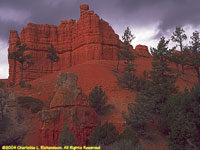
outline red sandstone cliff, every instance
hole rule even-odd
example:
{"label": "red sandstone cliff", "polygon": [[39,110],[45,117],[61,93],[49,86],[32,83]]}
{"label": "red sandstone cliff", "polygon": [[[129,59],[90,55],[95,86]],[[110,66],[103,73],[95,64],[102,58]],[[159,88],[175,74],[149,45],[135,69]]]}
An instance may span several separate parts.
{"label": "red sandstone cliff", "polygon": [[[30,23],[25,27],[23,28],[19,38],[17,31],[10,31],[9,46],[8,52],[11,52],[15,50],[15,44],[17,40],[20,40],[22,44],[26,44],[30,48],[29,52],[32,56],[32,61],[35,63],[31,67],[24,71],[24,80],[26,81],[33,80],[46,74],[51,72],[50,61],[46,57],[48,49],[52,43],[53,44],[60,58],[60,61],[54,64],[54,68],[53,71],[60,71],[65,69],[73,65],[80,64],[87,61],[92,60],[116,60],[118,51],[122,47],[122,43],[119,39],[119,36],[117,35],[109,24],[92,11],[90,10],[88,5],[80,5],[80,18],[77,22],[74,20],[65,20],[61,21],[59,26],[43,24],[36,24]],[[14,77],[13,70],[13,60],[9,60],[9,81],[13,82]],[[17,66],[16,75],[16,82],[20,82],[19,81],[20,72]]]}

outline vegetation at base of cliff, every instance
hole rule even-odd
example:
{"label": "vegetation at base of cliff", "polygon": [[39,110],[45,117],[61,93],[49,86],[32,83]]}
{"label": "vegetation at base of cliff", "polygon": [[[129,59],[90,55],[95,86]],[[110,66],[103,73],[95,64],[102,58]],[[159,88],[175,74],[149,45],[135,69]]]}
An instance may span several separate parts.
{"label": "vegetation at base of cliff", "polygon": [[107,103],[107,99],[108,99],[106,95],[105,91],[102,90],[102,86],[98,86],[96,85],[89,94],[89,103],[92,108],[94,108],[95,112],[99,115],[103,115],[110,111],[112,109],[114,109],[114,106],[110,104],[105,104]]}
{"label": "vegetation at base of cliff", "polygon": [[93,132],[90,138],[90,145],[101,145],[102,149],[107,150],[113,150],[111,149],[120,150],[131,150],[133,149],[142,150],[142,146],[141,145],[138,137],[136,132],[129,128],[125,128],[123,132],[120,135],[113,124],[111,123],[106,122],[105,124],[101,126],[97,126]]}
{"label": "vegetation at base of cliff", "polygon": [[3,88],[5,86],[5,82],[1,81],[0,82],[0,88]]}
{"label": "vegetation at base of cliff", "polygon": [[31,89],[32,85],[31,84],[27,84],[25,81],[21,81],[19,84],[21,88],[26,88]]}
{"label": "vegetation at base of cliff", "polygon": [[74,136],[73,135],[70,131],[68,127],[67,123],[65,123],[61,132],[59,136],[59,137],[58,141],[60,146],[64,146],[68,145],[69,146],[74,146],[75,144]]}
{"label": "vegetation at base of cliff", "polygon": [[168,140],[168,144],[170,148],[170,150],[183,150],[192,149],[197,150],[200,146],[200,142],[199,144],[200,138],[200,89],[200,85],[195,85],[190,91],[186,89],[182,92],[180,92],[176,95],[171,97],[169,101],[166,104],[162,111],[161,116],[164,118],[165,130],[164,130],[167,135]]}
{"label": "vegetation at base of cliff", "polygon": [[8,91],[5,89],[0,89],[0,116],[1,114],[0,121],[0,147],[7,145],[22,145],[22,143],[24,136],[26,133],[26,127],[22,128],[21,127],[22,124],[18,122],[19,118],[19,111],[16,112],[17,108],[16,108],[12,106],[12,108],[9,107],[9,102],[11,102],[11,100],[14,100],[13,93]]}
{"label": "vegetation at base of cliff", "polygon": [[0,88],[0,116],[2,117],[0,117],[3,121],[6,106],[6,101],[8,94],[7,96],[7,91],[4,89]]}
{"label": "vegetation at base of cliff", "polygon": [[117,139],[119,135],[119,134],[116,129],[114,125],[111,123],[105,122],[107,123],[103,123],[105,124],[101,126],[97,126],[93,132],[90,138],[90,145],[99,145],[97,144],[104,145],[109,145],[115,142]]}
{"label": "vegetation at base of cliff", "polygon": [[27,109],[31,109],[32,114],[33,113],[36,113],[42,110],[43,106],[44,106],[43,102],[39,99],[28,96],[21,96],[19,97],[18,97],[17,101],[19,105],[22,105],[20,106]]}
{"label": "vegetation at base of cliff", "polygon": [[[157,48],[151,48],[151,52],[153,56],[152,66],[152,70],[150,73],[150,79],[147,79],[143,88],[136,96],[135,100],[136,104],[130,103],[128,106],[128,115],[123,111],[122,115],[126,122],[126,126],[136,131],[138,135],[145,137],[152,137],[151,129],[148,125],[157,123],[155,124],[158,130],[163,133],[167,136],[168,144],[170,150],[185,150],[192,149],[197,150],[200,146],[199,142],[200,140],[200,100],[200,85],[198,84],[193,87],[190,91],[186,89],[182,92],[178,92],[177,88],[175,84],[177,76],[175,76],[173,71],[168,67],[168,61],[172,55],[174,49],[168,49],[169,40],[165,40],[162,36],[159,42]],[[200,66],[199,60],[200,52],[200,40],[198,32],[194,32],[192,38],[191,36],[192,41],[191,42],[192,46],[188,50],[188,56],[191,56],[191,58],[185,58],[184,63],[180,63],[183,65],[182,70],[184,73],[184,66],[189,65],[195,68],[198,78],[198,74]],[[183,56],[183,52],[181,55]]]}
{"label": "vegetation at base of cliff", "polygon": [[[11,136],[10,134],[10,136],[6,134],[7,132],[5,131],[9,130],[12,130],[16,127],[12,127],[12,125],[10,122],[10,118],[6,117],[5,117],[1,120],[0,121],[0,147],[7,145],[21,145],[22,143],[22,138],[20,136],[14,135]],[[11,127],[13,128],[12,129],[8,129]]]}
{"label": "vegetation at base of cliff", "polygon": [[150,73],[150,76],[151,80],[146,81],[146,84],[145,84],[143,89],[137,94],[135,99],[136,103],[137,104],[132,104],[132,103],[128,105],[128,116],[124,111],[122,114],[123,118],[126,120],[126,124],[134,130],[138,132],[138,134],[143,136],[147,136],[146,131],[146,127],[148,123],[151,123],[162,118],[159,116],[163,107],[166,103],[166,102],[172,94],[176,93],[175,81],[176,78],[171,74],[171,70],[168,68],[167,61],[167,57],[165,57],[171,53],[170,49],[169,51],[167,46],[169,42],[170,41],[166,41],[164,37],[162,37],[159,43],[157,48],[152,48],[151,51],[153,55],[152,70]]}

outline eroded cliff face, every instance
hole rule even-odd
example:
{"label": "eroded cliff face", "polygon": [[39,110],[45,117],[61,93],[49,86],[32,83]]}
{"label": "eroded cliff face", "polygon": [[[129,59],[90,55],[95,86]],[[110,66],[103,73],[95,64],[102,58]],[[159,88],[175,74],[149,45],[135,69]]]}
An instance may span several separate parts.
{"label": "eroded cliff face", "polygon": [[144,57],[149,58],[147,57],[152,57],[150,53],[149,52],[148,47],[144,45],[137,45],[135,48],[136,55],[139,57]]}
{"label": "eroded cliff face", "polygon": [[[46,74],[51,72],[50,61],[46,58],[47,52],[51,44],[53,44],[60,58],[60,61],[54,64],[53,71],[59,71],[65,69],[70,66],[78,64],[91,60],[95,60],[106,59],[113,60],[117,59],[117,53],[122,44],[117,35],[109,24],[92,11],[90,10],[88,5],[80,5],[80,18],[77,22],[74,20],[65,20],[61,21],[59,26],[50,25],[44,24],[36,24],[30,23],[25,27],[23,28],[19,38],[17,31],[10,31],[9,46],[8,52],[16,51],[15,46],[16,41],[20,40],[22,44],[26,44],[30,48],[29,52],[32,56],[32,61],[35,63],[32,66],[24,71],[24,81],[33,80]],[[13,64],[13,60],[9,60],[9,81],[12,82],[14,77],[13,70],[14,66]],[[21,74],[17,66],[16,75],[16,82],[20,81],[19,80],[19,74]]]}
{"label": "eroded cliff face", "polygon": [[95,127],[99,124],[96,113],[89,105],[86,95],[82,93],[81,89],[77,87],[77,83],[78,77],[71,73],[65,73],[61,72],[58,76],[56,86],[55,93],[50,104],[50,109],[40,112],[39,116],[41,124],[40,127],[40,145],[58,145],[59,136],[65,122],[67,122],[69,128],[71,132],[74,136],[76,145],[87,145],[90,137]]}

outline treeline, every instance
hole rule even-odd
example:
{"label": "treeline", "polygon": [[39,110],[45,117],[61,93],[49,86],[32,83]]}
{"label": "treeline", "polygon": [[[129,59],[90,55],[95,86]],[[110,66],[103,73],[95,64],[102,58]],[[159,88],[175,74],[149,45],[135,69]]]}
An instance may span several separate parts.
{"label": "treeline", "polygon": [[[130,128],[136,132],[138,136],[150,139],[154,136],[149,125],[154,125],[157,129],[157,130],[166,135],[170,150],[187,150],[191,149],[196,150],[200,148],[200,100],[200,74],[199,70],[200,64],[200,45],[199,32],[195,31],[191,37],[190,46],[184,46],[183,41],[187,39],[185,31],[178,26],[171,36],[171,40],[177,43],[181,50],[179,53],[174,52],[176,47],[169,49],[168,46],[170,40],[167,40],[162,36],[156,48],[151,48],[150,50],[153,57],[151,73],[144,72],[144,77],[140,80],[135,73],[135,69],[130,70],[125,69],[131,65],[126,61],[131,57],[126,57],[124,62],[126,66],[121,76],[118,77],[118,83],[124,87],[138,91],[138,92],[135,98],[135,103],[130,103],[128,106],[128,113],[123,112],[122,115],[126,122],[126,126]],[[183,92],[180,92],[175,84],[179,74],[184,74],[186,66],[195,69],[198,81],[191,90],[186,88]],[[169,62],[175,62],[177,67],[177,74],[172,70],[169,66]],[[132,38],[127,33],[128,27],[123,36],[128,36],[126,39]],[[182,72],[180,73],[178,69],[179,65],[181,65]],[[143,85],[137,88],[139,82]],[[128,42],[124,40],[124,45]]]}

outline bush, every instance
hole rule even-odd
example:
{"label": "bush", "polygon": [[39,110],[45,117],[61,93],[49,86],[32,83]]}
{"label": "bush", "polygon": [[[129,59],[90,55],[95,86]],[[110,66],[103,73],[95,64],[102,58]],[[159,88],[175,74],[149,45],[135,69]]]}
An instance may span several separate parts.
{"label": "bush", "polygon": [[0,81],[0,88],[3,88],[5,85],[6,84],[2,81]]}
{"label": "bush", "polygon": [[21,88],[25,88],[26,86],[25,81],[21,81],[19,84]]}
{"label": "bush", "polygon": [[12,82],[10,82],[9,85],[9,87],[14,87],[15,84]]}
{"label": "bush", "polygon": [[36,113],[42,110],[44,104],[43,103],[40,99],[35,98],[27,96],[22,96],[18,97],[18,103],[19,105],[20,103],[21,107],[29,109],[30,108],[31,108],[31,112],[34,113]]}
{"label": "bush", "polygon": [[92,136],[90,138],[90,145],[94,145],[98,144],[109,145],[113,143],[117,140],[119,134],[118,133],[114,125],[111,123],[106,122],[103,126],[97,126],[92,134]]}
{"label": "bush", "polygon": [[182,149],[180,150],[194,149],[198,149],[200,146],[200,142],[199,144],[200,138],[200,89],[200,85],[195,85],[191,90],[185,89],[184,91],[172,96],[171,97],[167,102],[164,107],[162,113],[163,122],[167,124],[165,130],[164,129],[165,132],[167,128],[168,133],[167,131],[168,137],[167,135],[168,145],[170,150],[175,150]]}
{"label": "bush", "polygon": [[66,145],[71,146],[75,145],[74,138],[73,134],[71,134],[69,128],[68,129],[67,123],[65,123],[62,130],[60,135],[59,136],[59,141],[58,139],[59,143],[60,146],[65,146]]}
{"label": "bush", "polygon": [[137,84],[138,77],[132,72],[123,72],[122,76],[118,77],[117,79],[118,83],[121,87],[131,89],[135,89],[135,88]]}
{"label": "bush", "polygon": [[0,127],[1,131],[0,129],[0,134],[5,134],[3,133],[7,130],[9,122],[10,122],[10,119],[7,117],[3,117],[5,118],[0,119]]}
{"label": "bush", "polygon": [[114,108],[114,106],[110,104],[106,105],[107,101],[107,97],[105,91],[102,90],[102,86],[97,86],[97,84],[89,94],[89,102],[91,107],[94,108],[95,112],[100,115],[104,115],[105,114],[109,111]]}
{"label": "bush", "polygon": [[130,140],[133,147],[134,146],[135,146],[139,144],[140,143],[139,138],[136,132],[130,128],[128,127],[127,126],[119,136],[119,141],[124,140]]}

